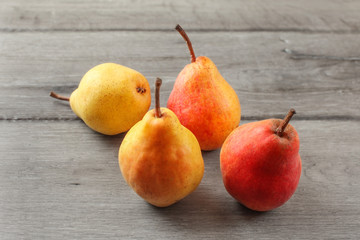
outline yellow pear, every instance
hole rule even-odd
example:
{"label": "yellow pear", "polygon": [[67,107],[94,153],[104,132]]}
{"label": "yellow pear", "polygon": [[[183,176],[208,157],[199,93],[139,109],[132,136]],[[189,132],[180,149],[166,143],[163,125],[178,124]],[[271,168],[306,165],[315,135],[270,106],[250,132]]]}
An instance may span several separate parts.
{"label": "yellow pear", "polygon": [[151,96],[149,84],[145,77],[140,73],[130,68],[114,63],[105,63],[96,66],[89,70],[83,77],[77,89],[71,94],[70,98],[62,97],[51,91],[50,96],[63,100],[69,101],[71,108],[75,114],[79,117],[92,129],[98,132],[108,135],[115,135],[127,131],[145,115],[149,108],[151,103]]}
{"label": "yellow pear", "polygon": [[132,187],[135,192],[149,203],[158,207],[166,207],[182,199],[195,190],[201,181],[204,171],[204,163],[201,152],[200,146],[195,136],[186,128],[182,126],[175,114],[170,110],[166,108],[160,108],[159,99],[159,90],[161,83],[161,79],[157,79],[156,84],[156,108],[148,112],[141,121],[134,125],[126,135],[119,149],[119,165],[123,176],[127,183]]}

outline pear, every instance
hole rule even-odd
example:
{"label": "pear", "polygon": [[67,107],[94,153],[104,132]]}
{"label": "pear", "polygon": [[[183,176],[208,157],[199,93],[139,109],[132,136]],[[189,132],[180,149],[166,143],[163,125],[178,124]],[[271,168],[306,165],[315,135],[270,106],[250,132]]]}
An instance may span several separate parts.
{"label": "pear", "polygon": [[156,107],[148,112],[141,121],[134,125],[126,135],[119,149],[118,159],[121,172],[125,180],[139,196],[151,204],[158,207],[165,207],[173,204],[182,199],[195,190],[201,181],[204,173],[204,163],[199,144],[196,138],[188,129],[181,125],[175,114],[170,110],[166,108],[160,108],[159,97],[159,91],[162,80],[158,78],[156,82]]}
{"label": "pear", "polygon": [[177,24],[176,29],[183,37],[187,43],[191,56],[191,63],[185,66],[176,79],[173,89],[168,100],[167,107],[175,113],[179,119],[182,125],[192,131],[198,140],[202,150],[213,150],[219,148],[227,137],[239,124],[241,116],[241,109],[239,100],[235,91],[220,74],[216,66],[208,57],[202,56],[196,58],[190,41],[184,30]]}
{"label": "pear", "polygon": [[70,98],[63,97],[51,91],[50,96],[62,100],[69,101],[71,108],[76,115],[80,118],[92,129],[106,135],[115,135],[127,131],[145,115],[149,108],[151,103],[151,96],[149,84],[146,78],[140,73],[130,68],[114,63],[103,63],[92,68],[84,75],[77,89],[71,94]]}
{"label": "pear", "polygon": [[233,131],[225,141],[222,147],[220,155],[220,164],[224,185],[229,194],[245,206],[253,210],[260,211],[268,211],[283,205],[294,193],[298,185],[301,173],[301,159],[299,153],[299,137],[294,127],[289,124],[290,119],[295,113],[295,109],[291,109],[284,120],[278,119],[269,119],[261,121],[249,123],[242,125]]}

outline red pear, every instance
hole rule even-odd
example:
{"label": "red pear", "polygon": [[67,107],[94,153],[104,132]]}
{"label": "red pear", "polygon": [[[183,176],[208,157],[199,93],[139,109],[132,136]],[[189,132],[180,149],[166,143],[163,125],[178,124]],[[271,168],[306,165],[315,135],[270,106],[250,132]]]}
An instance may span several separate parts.
{"label": "red pear", "polygon": [[299,153],[299,137],[294,127],[289,124],[291,117],[295,114],[295,110],[291,109],[284,120],[278,119],[269,119],[261,121],[244,124],[234,130],[226,139],[222,147],[220,155],[220,163],[223,180],[226,189],[229,193],[232,196],[246,207],[258,211],[266,211],[271,210],[280,206],[290,199],[297,187],[301,173],[301,159]]}
{"label": "red pear", "polygon": [[185,66],[178,76],[175,82],[174,87],[170,95],[167,106],[170,109],[176,114],[182,125],[189,129],[196,136],[202,150],[213,150],[219,148],[225,140],[228,135],[239,125],[241,114],[240,102],[235,91],[220,74],[215,64],[208,58],[204,56],[200,56],[196,58],[189,38],[181,27],[178,24],[176,28],[186,41],[191,54],[191,63]]}

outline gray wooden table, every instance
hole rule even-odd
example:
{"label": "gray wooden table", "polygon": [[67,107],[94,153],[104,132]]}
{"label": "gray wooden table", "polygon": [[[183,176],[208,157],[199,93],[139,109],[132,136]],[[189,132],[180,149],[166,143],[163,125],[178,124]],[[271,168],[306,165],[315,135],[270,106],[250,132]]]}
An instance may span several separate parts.
{"label": "gray wooden table", "polygon": [[[163,0],[143,1],[80,0],[76,1],[46,0],[1,0],[0,8],[0,239],[360,239],[360,233],[360,45],[360,2],[355,0],[253,1],[167,1]],[[269,212],[260,213],[247,210],[230,197],[223,186],[219,166],[219,150],[203,153],[205,164],[205,175],[198,189],[182,201],[168,208],[160,209],[147,204],[127,186],[120,173],[117,160],[118,148],[125,134],[111,137],[95,133],[88,128],[75,116],[66,103],[51,99],[47,94],[52,90],[67,96],[76,88],[83,74],[92,67],[103,62],[114,62],[136,69],[145,75],[153,89],[155,78],[160,77],[165,81],[161,90],[161,105],[165,106],[177,74],[190,60],[184,40],[173,29],[177,23],[181,24],[191,37],[196,55],[206,55],[213,60],[224,77],[236,90],[242,105],[242,124],[271,117],[282,118],[291,106],[299,112],[292,121],[300,136],[300,152],[303,162],[302,176],[296,193],[284,206]]]}

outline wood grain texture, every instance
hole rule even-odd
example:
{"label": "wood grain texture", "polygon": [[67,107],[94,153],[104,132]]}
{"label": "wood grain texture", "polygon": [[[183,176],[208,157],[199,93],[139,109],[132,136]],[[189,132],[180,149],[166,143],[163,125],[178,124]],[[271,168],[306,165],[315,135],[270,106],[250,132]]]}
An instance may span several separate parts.
{"label": "wood grain texture", "polygon": [[281,0],[266,2],[262,0],[243,1],[233,0],[227,1],[205,0],[193,1],[189,0],[177,1],[156,0],[152,1],[141,0],[137,1],[86,0],[70,1],[55,0],[51,1],[43,0],[32,1],[22,0],[2,0],[0,11],[0,29],[4,31],[27,31],[38,30],[42,31],[53,30],[63,31],[70,30],[86,31],[99,30],[168,30],[178,23],[182,24],[188,29],[196,30],[267,31],[298,31],[359,32],[360,26],[360,2],[355,0],[319,0],[315,1],[309,0],[298,1],[294,0]]}
{"label": "wood grain texture", "polygon": [[[1,0],[0,8],[0,239],[272,239],[359,239],[360,233],[360,172],[358,137],[360,133],[360,41],[360,2],[355,0],[282,0],[174,1],[52,0]],[[189,34],[197,55],[206,55],[213,60],[226,80],[235,88],[242,105],[242,123],[273,117],[282,118],[290,107],[294,107],[298,113],[292,121],[300,136],[300,153],[303,163],[302,177],[295,195],[282,207],[266,213],[257,213],[244,208],[230,197],[223,186],[219,166],[219,151],[203,152],[205,163],[205,175],[198,189],[179,203],[164,209],[155,208],[146,203],[127,186],[120,173],[117,161],[118,148],[125,134],[111,137],[95,133],[76,117],[66,103],[51,99],[48,95],[51,90],[68,96],[75,89],[84,73],[92,67],[103,62],[115,62],[138,70],[148,79],[152,88],[156,77],[162,77],[161,106],[165,105],[177,75],[190,59],[185,43],[173,28],[179,22]]]}
{"label": "wood grain texture", "polygon": [[358,122],[340,121],[299,121],[293,120],[292,124],[298,131],[301,141],[300,153],[303,163],[303,170],[299,186],[294,196],[284,205],[276,210],[265,213],[257,213],[244,208],[230,197],[223,186],[219,166],[219,150],[203,153],[205,164],[205,175],[198,189],[188,197],[173,206],[163,209],[156,208],[147,204],[128,187],[122,178],[117,161],[117,152],[124,135],[109,137],[94,133],[80,121],[0,121],[0,129],[4,138],[0,138],[1,167],[0,172],[0,239],[179,239],[221,239],[225,238],[266,239],[355,239],[360,235],[360,194],[359,190],[360,174],[358,139],[360,128]]}
{"label": "wood grain texture", "polygon": [[[258,119],[268,117],[282,117],[290,107],[294,107],[302,119],[345,119],[360,120],[360,83],[359,79],[360,61],[343,60],[344,58],[360,56],[359,34],[315,34],[293,33],[189,33],[197,55],[206,55],[213,60],[224,77],[235,89],[242,105],[242,114],[245,119]],[[0,97],[1,119],[39,119],[74,118],[74,114],[65,106],[48,97],[49,92],[53,90],[68,96],[76,88],[83,74],[92,67],[103,62],[115,62],[138,70],[148,79],[152,88],[156,77],[161,77],[164,81],[162,89],[162,103],[164,107],[178,73],[189,61],[190,57],[185,43],[179,34],[174,32],[102,32],[4,33],[0,33]],[[296,58],[297,54],[303,54],[301,59]]]}

